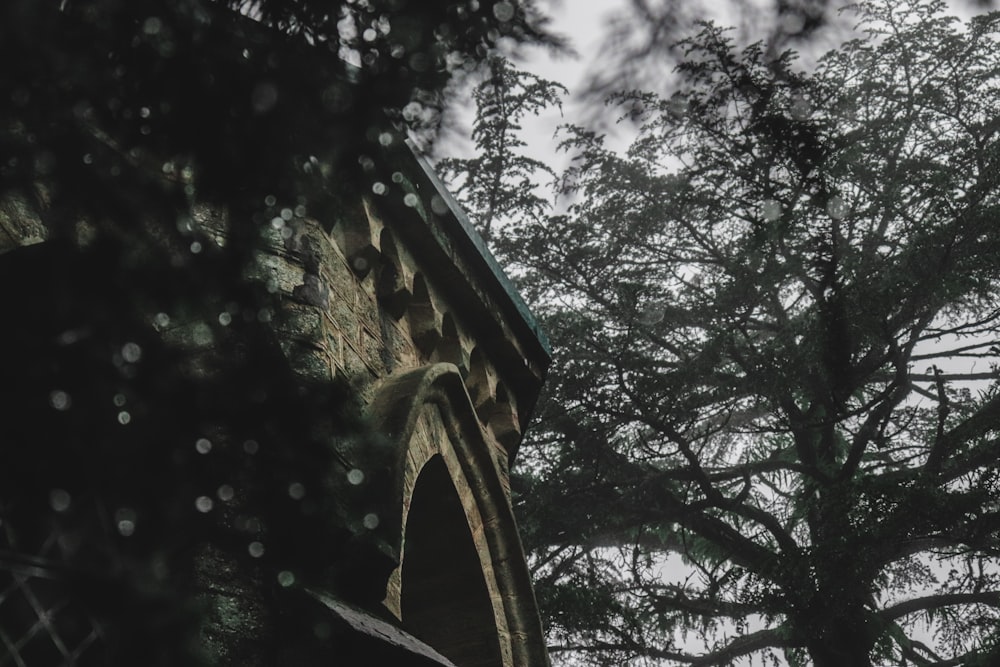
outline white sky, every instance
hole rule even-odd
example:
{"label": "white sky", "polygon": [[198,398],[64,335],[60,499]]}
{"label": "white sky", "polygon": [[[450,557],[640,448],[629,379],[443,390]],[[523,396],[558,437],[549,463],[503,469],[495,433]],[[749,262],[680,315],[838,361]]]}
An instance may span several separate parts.
{"label": "white sky", "polygon": [[[555,142],[551,139],[557,127],[562,123],[583,121],[585,114],[585,104],[579,98],[595,75],[600,73],[602,62],[610,60],[606,41],[608,25],[625,15],[632,0],[540,0],[540,8],[552,17],[551,30],[565,37],[576,55],[557,55],[540,48],[525,49],[515,61],[518,66],[544,78],[556,81],[567,87],[570,93],[562,111],[552,110],[540,117],[524,123],[530,135],[531,156],[556,165],[563,163],[555,153]],[[740,13],[731,0],[692,0],[688,6],[693,12],[702,12],[722,25],[732,24],[740,27],[739,41],[746,43],[765,38],[773,27],[774,0],[736,0],[760,6],[761,10],[756,16],[751,12]],[[953,12],[964,19],[986,9],[978,0],[948,0]],[[829,29],[812,36],[814,55],[820,55],[836,45],[836,33]],[[471,142],[464,145],[455,142],[455,137],[448,137],[437,151],[440,155],[469,154],[473,149]],[[615,132],[614,117],[606,113],[605,120],[609,123],[601,129],[609,132],[612,146],[623,149],[627,146],[628,132]],[[848,0],[830,0],[830,13],[835,16],[839,6],[848,4]],[[468,108],[463,122],[470,127],[474,109]],[[664,63],[664,77],[668,76],[673,67],[672,63]],[[661,5],[664,0],[645,0],[651,6]],[[805,51],[810,45],[797,45],[798,50]]]}

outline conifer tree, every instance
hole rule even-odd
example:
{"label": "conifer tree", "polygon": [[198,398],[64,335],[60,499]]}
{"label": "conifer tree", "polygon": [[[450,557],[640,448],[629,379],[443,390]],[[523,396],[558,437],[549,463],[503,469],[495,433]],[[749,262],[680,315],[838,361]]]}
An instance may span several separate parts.
{"label": "conifer tree", "polygon": [[597,133],[569,127],[562,142],[574,161],[562,180],[563,211],[543,217],[513,219],[495,234],[496,252],[513,268],[553,343],[555,360],[545,399],[525,444],[514,487],[557,664],[731,665],[754,657],[772,665],[992,665],[1000,656],[1000,541],[1000,397],[997,384],[1000,355],[1000,173],[997,113],[1000,16],[988,13],[961,24],[939,0],[872,1],[848,9],[858,22],[855,36],[823,56],[811,72],[797,67],[794,52],[774,53],[765,42],[738,49],[728,31],[708,22],[677,45],[679,87],[670,96],[623,90],[611,100],[638,123],[638,136],[625,156],[608,149]]}

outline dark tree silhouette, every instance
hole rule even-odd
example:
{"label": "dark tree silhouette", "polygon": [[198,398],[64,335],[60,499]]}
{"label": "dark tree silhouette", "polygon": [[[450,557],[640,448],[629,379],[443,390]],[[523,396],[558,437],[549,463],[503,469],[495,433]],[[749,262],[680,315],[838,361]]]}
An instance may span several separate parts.
{"label": "dark tree silhouette", "polygon": [[748,656],[812,665],[988,665],[997,661],[1000,634],[998,417],[997,368],[1000,347],[997,125],[998,14],[987,14],[961,27],[938,0],[860,3],[849,10],[860,24],[854,37],[821,58],[814,72],[796,69],[794,55],[758,42],[738,51],[728,32],[710,23],[677,45],[679,89],[669,98],[638,90],[613,97],[639,126],[638,137],[624,157],[606,148],[599,134],[569,127],[563,144],[575,159],[562,181],[562,211],[545,218],[511,219],[494,238],[498,253],[515,268],[557,351],[545,402],[524,451],[515,486],[555,657],[563,664],[665,664],[728,665]]}
{"label": "dark tree silhouette", "polygon": [[[554,44],[531,0],[485,3],[283,0],[11,0],[0,8],[0,271],[4,291],[0,350],[0,549],[0,664],[195,665],[202,659],[204,556],[193,556],[207,544],[236,572],[258,583],[265,603],[286,595],[274,609],[298,609],[290,591],[317,584],[363,604],[385,591],[366,590],[358,568],[386,568],[378,532],[363,528],[361,520],[380,482],[374,470],[358,485],[345,483],[352,443],[371,439],[348,385],[310,382],[293,372],[276,341],[271,320],[280,317],[275,291],[247,271],[273,220],[308,216],[331,228],[377,177],[384,151],[397,150],[403,130],[434,135],[446,85],[484,63],[499,42]],[[315,617],[276,618],[252,662],[230,655],[231,664],[312,664],[331,652],[313,632]],[[196,221],[199,209],[226,218],[227,235],[219,239]]]}

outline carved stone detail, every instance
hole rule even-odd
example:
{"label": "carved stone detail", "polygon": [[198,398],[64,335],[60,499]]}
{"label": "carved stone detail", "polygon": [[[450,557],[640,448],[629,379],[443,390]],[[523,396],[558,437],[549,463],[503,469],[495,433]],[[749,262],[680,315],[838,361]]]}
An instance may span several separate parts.
{"label": "carved stone detail", "polygon": [[413,273],[410,266],[400,260],[400,252],[389,229],[382,229],[380,241],[382,253],[376,291],[383,308],[393,319],[398,320],[405,314],[408,305],[413,295]]}
{"label": "carved stone detail", "polygon": [[408,316],[411,335],[415,345],[425,358],[430,357],[442,336],[443,317],[441,308],[436,305],[423,275],[417,274],[414,278],[413,296],[410,302],[408,310]]}
{"label": "carved stone detail", "polygon": [[[513,519],[506,472],[494,455],[501,449],[482,426],[474,410],[457,367],[450,364],[433,364],[393,377],[382,384],[370,408],[371,418],[383,425],[395,451],[399,505],[386,509],[387,520],[400,522],[399,566],[389,578],[385,604],[405,625],[458,664],[476,667],[545,667],[547,663],[530,578]],[[488,622],[473,622],[468,628],[480,650],[467,650],[462,632],[438,636],[433,625],[422,624],[423,610],[427,608],[429,618],[447,618],[461,624],[463,618],[488,617]],[[431,544],[444,542],[449,548],[447,569],[421,568],[426,559],[419,553]],[[407,571],[416,561],[421,583],[438,575],[441,586],[449,586],[447,594],[407,586]],[[468,530],[460,534],[436,534],[453,530],[456,520],[433,520],[433,516],[454,512],[449,505],[462,513]],[[472,541],[461,554],[454,541]],[[428,488],[435,489],[436,500],[427,499]],[[427,505],[436,508],[428,519]]]}

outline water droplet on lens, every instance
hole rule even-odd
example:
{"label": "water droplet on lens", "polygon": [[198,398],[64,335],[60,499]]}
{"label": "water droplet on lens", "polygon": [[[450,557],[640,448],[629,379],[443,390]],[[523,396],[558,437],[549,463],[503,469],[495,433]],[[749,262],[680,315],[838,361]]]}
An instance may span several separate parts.
{"label": "water droplet on lens", "polygon": [[202,454],[206,454],[210,452],[212,448],[212,444],[207,438],[201,438],[196,441],[195,446],[198,453]]}
{"label": "water droplet on lens", "polygon": [[136,512],[130,508],[119,508],[115,514],[115,519],[118,532],[124,537],[128,537],[134,534],[136,526]]}
{"label": "water droplet on lens", "polygon": [[279,584],[283,587],[288,587],[294,584],[295,580],[294,574],[289,571],[285,570],[278,573],[277,577]]}
{"label": "water droplet on lens", "polygon": [[288,489],[288,493],[291,498],[295,500],[299,500],[303,498],[305,494],[305,487],[301,483],[295,482],[290,484]]}
{"label": "water droplet on lens", "polygon": [[192,332],[192,338],[194,343],[199,346],[205,346],[210,344],[213,342],[214,338],[211,328],[205,323],[202,322],[195,325]]}
{"label": "water droplet on lens", "polygon": [[243,443],[244,452],[251,455],[256,454],[259,448],[259,444],[254,440],[248,440]]}
{"label": "water droplet on lens", "polygon": [[498,2],[493,5],[493,14],[499,21],[506,22],[513,19],[515,11],[513,6],[510,2],[502,1],[503,2]]}
{"label": "water droplet on lens", "polygon": [[844,218],[848,212],[848,207],[843,198],[838,195],[834,195],[828,202],[826,208],[827,214],[833,219],[838,220]]}
{"label": "water droplet on lens", "polygon": [[257,558],[261,557],[264,553],[264,545],[258,541],[253,541],[248,546],[248,552],[252,557]]}
{"label": "water droplet on lens", "polygon": [[225,484],[218,488],[216,494],[219,499],[224,502],[228,502],[234,497],[235,493],[234,489],[231,485]]}
{"label": "water droplet on lens", "polygon": [[251,106],[255,112],[261,114],[270,111],[277,103],[279,95],[278,90],[275,85],[269,82],[261,82],[255,86],[251,96]]}
{"label": "water droplet on lens", "polygon": [[365,476],[363,472],[359,469],[356,468],[351,470],[347,473],[347,478],[349,483],[353,485],[360,485],[364,480]]}
{"label": "water droplet on lens", "polygon": [[662,304],[654,303],[643,305],[638,314],[638,320],[641,324],[648,325],[654,325],[659,323],[665,318],[665,309]]}
{"label": "water droplet on lens", "polygon": [[434,213],[438,215],[444,215],[449,211],[449,207],[443,198],[437,194],[431,197],[431,207]]}
{"label": "water droplet on lens", "polygon": [[162,30],[162,21],[157,17],[153,16],[148,18],[147,18],[143,24],[143,32],[147,35],[156,35]]}
{"label": "water droplet on lens", "polygon": [[761,208],[762,217],[766,220],[772,222],[778,220],[782,214],[782,208],[781,203],[776,200],[770,199],[764,201]]}
{"label": "water droplet on lens", "polygon": [[206,513],[212,510],[214,503],[210,497],[206,496],[199,496],[195,502],[195,506],[198,511],[202,513]]}
{"label": "water droplet on lens", "polygon": [[60,411],[68,410],[71,406],[72,402],[70,395],[64,391],[59,390],[55,390],[50,393],[50,403],[53,408]]}
{"label": "water droplet on lens", "polygon": [[377,515],[373,513],[369,513],[364,516],[363,520],[363,524],[366,529],[372,530],[376,528],[379,524],[379,519]]}
{"label": "water droplet on lens", "polygon": [[410,102],[403,108],[402,113],[403,116],[406,121],[411,122],[417,119],[420,115],[422,108],[418,102]]}
{"label": "water droplet on lens", "polygon": [[812,104],[808,97],[804,95],[794,95],[791,101],[790,112],[794,119],[802,121],[808,119],[812,112]]}
{"label": "water droplet on lens", "polygon": [[118,413],[117,418],[119,424],[124,425],[129,424],[131,420],[131,416],[129,412],[123,410]]}
{"label": "water droplet on lens", "polygon": [[49,499],[51,508],[57,512],[64,512],[69,509],[71,502],[71,496],[65,489],[53,489],[50,493]]}
{"label": "water droplet on lens", "polygon": [[122,349],[122,356],[125,361],[131,363],[135,363],[139,361],[142,353],[141,347],[137,344],[132,342],[127,342]]}
{"label": "water droplet on lens", "polygon": [[409,207],[416,207],[419,203],[419,198],[416,194],[412,193],[408,193],[404,198],[404,204]]}

